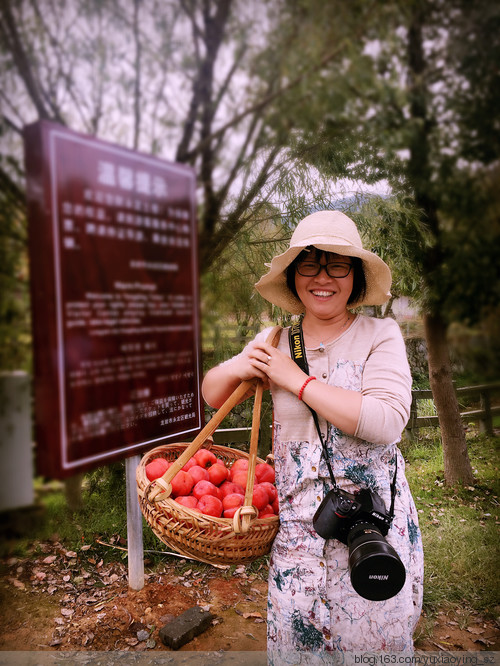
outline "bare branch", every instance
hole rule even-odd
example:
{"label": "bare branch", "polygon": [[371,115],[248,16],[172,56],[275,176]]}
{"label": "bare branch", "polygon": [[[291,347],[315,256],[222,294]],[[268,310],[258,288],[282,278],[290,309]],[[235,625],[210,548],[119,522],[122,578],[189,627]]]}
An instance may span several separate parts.
{"label": "bare branch", "polygon": [[245,215],[259,192],[268,180],[272,165],[281,150],[281,146],[274,146],[269,152],[267,157],[252,185],[228,216],[221,227],[217,230],[213,230],[207,238],[205,238],[205,230],[201,233],[200,244],[202,251],[202,259],[204,270],[207,270],[221,253],[226,245],[229,239],[233,239],[236,234],[243,228],[247,220],[247,216]]}
{"label": "bare branch", "polygon": [[[50,25],[45,19],[37,0],[30,0],[31,5],[39,23],[47,37],[58,66],[55,76],[51,77],[52,83],[52,87],[56,88],[62,80],[65,84],[67,93],[74,104],[83,126],[89,130],[94,126],[88,123],[81,101],[78,95],[78,88],[75,89],[74,82],[69,64],[68,52],[64,50],[61,43],[56,37],[51,29]],[[54,101],[55,93],[46,96],[49,104],[54,113],[55,117],[61,122],[59,111]],[[58,11],[52,5],[52,12],[50,16],[51,23],[57,19],[58,15]],[[49,57],[45,53],[45,60],[48,66]],[[75,22],[74,16],[72,21]]]}
{"label": "bare branch", "polygon": [[180,4],[187,17],[190,19],[193,31],[193,35],[197,43],[198,40],[205,41],[205,34],[202,28],[198,24],[196,18],[195,12],[194,3],[189,0],[180,0]]}
{"label": "bare branch", "polygon": [[1,16],[0,25],[0,34],[4,41],[8,46],[23,81],[40,118],[49,119],[50,115],[43,101],[43,94],[41,86],[39,82],[37,82],[31,67],[30,61],[22,45],[21,41],[11,9],[10,0],[4,0],[0,5]]}
{"label": "bare branch", "polygon": [[141,123],[141,43],[139,31],[139,8],[140,0],[134,0],[134,11],[133,32],[135,48],[135,69],[134,92],[134,134],[133,145],[134,149],[138,149]]}
{"label": "bare branch", "polygon": [[[201,109],[201,138],[210,137],[214,114],[213,93],[213,83],[214,67],[224,34],[224,30],[228,19],[231,5],[233,0],[218,0],[216,14],[212,17],[209,12],[209,3],[207,3],[203,14],[205,30],[202,34],[204,39],[205,53],[198,65],[198,72],[193,84],[193,90],[189,112],[184,128],[184,132],[177,150],[177,160],[183,162],[194,161],[195,154],[188,158],[188,149],[192,139],[199,110]],[[207,183],[206,177],[213,157],[210,141],[205,141],[202,150],[197,151],[197,155],[202,155],[202,171],[201,178],[203,182]],[[196,24],[194,15],[190,8],[189,16],[192,21],[194,31],[199,38],[200,32]]]}
{"label": "bare branch", "polygon": [[4,114],[2,116],[2,120],[18,134],[22,134],[22,125],[25,123],[19,113],[18,109],[13,105],[10,98],[0,89],[0,95],[4,102],[9,108],[12,112],[17,118],[21,125],[17,125],[13,120]]}
{"label": "bare branch", "polygon": [[225,183],[219,191],[218,195],[221,202],[225,200],[231,186],[235,180],[244,162],[245,156],[247,153],[248,147],[257,128],[260,119],[255,115],[248,129],[247,134],[238,155],[234,161],[232,168],[227,178]]}
{"label": "bare branch", "polygon": [[283,96],[288,92],[298,86],[310,75],[321,69],[337,57],[347,48],[349,43],[346,39],[336,48],[332,51],[328,53],[315,65],[306,70],[301,74],[287,84],[268,94],[260,100],[243,111],[234,117],[209,136],[202,138],[197,146],[191,151],[185,155],[185,161],[191,161],[204,149],[206,144],[218,137],[219,135],[236,126],[246,117],[251,114],[261,111],[272,103],[276,99]]}

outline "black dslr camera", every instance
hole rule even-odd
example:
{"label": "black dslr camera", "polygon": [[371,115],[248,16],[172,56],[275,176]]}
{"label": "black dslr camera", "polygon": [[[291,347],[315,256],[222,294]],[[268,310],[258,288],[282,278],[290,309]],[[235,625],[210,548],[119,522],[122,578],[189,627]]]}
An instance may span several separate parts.
{"label": "black dslr camera", "polygon": [[325,539],[336,538],[349,547],[349,567],[352,586],[360,596],[373,601],[389,599],[400,591],[404,584],[406,576],[405,568],[395,550],[384,538],[388,532],[392,522],[392,516],[387,512],[383,499],[375,492],[366,488],[358,490],[352,494],[335,487],[326,496],[313,517],[313,526],[318,535]]}

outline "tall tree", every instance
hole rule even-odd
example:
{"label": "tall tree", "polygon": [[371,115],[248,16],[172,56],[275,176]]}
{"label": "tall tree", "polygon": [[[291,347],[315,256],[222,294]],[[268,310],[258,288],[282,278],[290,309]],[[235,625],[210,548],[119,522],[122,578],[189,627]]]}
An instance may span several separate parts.
{"label": "tall tree", "polygon": [[451,362],[447,342],[447,321],[440,304],[439,287],[436,283],[444,261],[444,254],[439,213],[439,201],[430,185],[433,178],[431,156],[431,145],[433,125],[437,119],[431,115],[427,100],[429,96],[429,82],[426,76],[427,65],[424,53],[424,38],[423,31],[428,9],[424,3],[416,3],[411,16],[408,32],[408,67],[410,90],[410,111],[413,128],[409,142],[410,155],[407,172],[408,183],[413,191],[416,205],[421,209],[434,241],[433,245],[422,257],[422,266],[428,287],[436,295],[433,306],[429,306],[424,313],[424,322],[428,352],[429,378],[441,428],[446,482],[450,484],[460,481],[469,484],[473,482],[473,475],[468,453],[458,402],[453,386]]}
{"label": "tall tree", "polygon": [[[411,192],[432,241],[425,249],[421,242],[413,258],[422,278],[424,290],[424,322],[428,349],[429,377],[441,427],[446,482],[451,485],[460,482],[467,484],[473,483],[473,474],[468,455],[465,437],[453,384],[447,330],[452,321],[477,322],[486,307],[498,297],[498,252],[499,248],[498,217],[492,226],[493,210],[484,195],[485,188],[481,186],[491,168],[499,165],[500,126],[492,120],[491,110],[499,93],[499,76],[498,67],[500,11],[493,3],[484,0],[477,5],[457,0],[448,4],[435,0],[415,0],[406,7],[403,15],[406,20],[404,36],[407,45],[405,66],[407,78],[407,108],[400,108],[399,148],[408,148],[408,159],[401,164],[400,177],[406,190]],[[467,219],[466,210],[474,213]]]}
{"label": "tall tree", "polygon": [[[413,216],[391,215],[396,237],[403,238],[413,274],[420,277],[412,295],[419,295],[424,315],[429,361],[429,376],[440,421],[447,484],[472,483],[473,476],[453,384],[447,332],[452,321],[476,322],[498,298],[499,225],[490,184],[499,168],[500,127],[497,112],[499,92],[500,7],[489,0],[472,4],[464,0],[413,0],[409,3],[396,0],[384,4],[385,20],[372,22],[369,29],[370,40],[359,49],[356,57],[345,63],[344,78],[337,77],[333,88],[327,72],[324,86],[310,103],[311,109],[317,104],[316,114],[303,123],[302,140],[311,145],[307,135],[314,130],[318,138],[317,151],[308,153],[311,162],[325,173],[334,173],[338,123],[342,122],[345,133],[358,136],[360,161],[351,164],[350,173],[368,182],[387,178],[395,193],[407,203],[411,200],[421,223],[415,225]],[[344,109],[352,111],[349,118],[339,114],[331,119],[327,110],[337,102],[340,90],[352,93]],[[322,108],[324,121],[311,127],[312,118],[318,118]],[[383,249],[383,239],[379,232],[374,244]]]}
{"label": "tall tree", "polygon": [[[459,0],[450,4],[431,0],[413,2],[409,14],[407,38],[410,127],[408,146],[409,157],[405,175],[432,238],[432,246],[418,257],[427,293],[424,316],[429,359],[429,378],[441,425],[446,483],[451,485],[459,482],[472,483],[473,475],[453,383],[447,336],[448,324],[454,320],[476,321],[498,288],[498,279],[491,281],[491,269],[481,269],[488,254],[494,266],[498,264],[485,241],[489,238],[499,250],[498,222],[496,232],[486,229],[480,218],[485,213],[486,205],[476,207],[477,219],[463,235],[463,215],[451,202],[461,186],[463,204],[479,203],[477,192],[479,173],[500,160],[499,145],[500,127],[490,124],[491,97],[498,94],[499,68],[484,67],[484,52],[492,59],[499,53],[500,37],[490,31],[493,24],[499,27],[500,13],[490,2],[480,2],[481,8]],[[471,276],[470,281],[476,288],[473,292],[463,288],[464,273]],[[460,262],[463,268],[453,276],[452,271]],[[462,245],[457,240],[461,236],[462,240],[475,239]],[[457,47],[465,42],[470,46],[465,50]],[[485,45],[486,31],[492,39]],[[462,104],[465,95],[470,104]]]}

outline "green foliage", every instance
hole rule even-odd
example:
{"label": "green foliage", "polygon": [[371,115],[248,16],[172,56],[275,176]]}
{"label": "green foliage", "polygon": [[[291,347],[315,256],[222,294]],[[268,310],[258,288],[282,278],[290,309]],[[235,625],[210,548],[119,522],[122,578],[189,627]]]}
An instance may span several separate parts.
{"label": "green foliage", "polygon": [[29,299],[29,272],[27,258],[27,235],[22,194],[13,180],[4,175],[0,168],[0,371],[9,371],[21,369],[27,371],[31,370],[31,349]]}
{"label": "green foliage", "polygon": [[418,255],[432,244],[432,240],[428,231],[413,203],[408,197],[401,196],[383,197],[373,195],[364,197],[360,209],[353,214],[363,236],[364,246],[377,254],[390,266],[393,278],[391,293],[396,297],[404,295],[410,297],[417,303],[421,298],[423,281],[421,273],[417,269],[416,263]]}
{"label": "green foliage", "polygon": [[484,164],[497,163],[500,155],[500,128],[497,121],[500,104],[500,70],[491,64],[500,62],[500,6],[491,0],[479,0],[473,3],[463,0],[457,3],[459,11],[453,13],[454,29],[452,33],[448,59],[458,68],[459,80],[455,84],[459,90],[453,101],[460,120],[457,130],[461,138],[463,155],[467,160]]}
{"label": "green foliage", "polygon": [[439,283],[438,297],[449,322],[460,321],[466,324],[475,324],[490,313],[500,301],[500,269],[498,258],[500,251],[500,206],[499,185],[500,171],[498,167],[490,171],[479,170],[474,173],[454,173],[449,176],[443,200],[441,231],[441,239],[443,259],[435,278]]}
{"label": "green foliage", "polygon": [[[296,124],[303,128],[300,138],[307,144],[311,130],[321,139],[311,146],[306,159],[321,171],[335,177],[346,172],[366,183],[387,179],[404,210],[391,210],[391,221],[369,204],[374,223],[381,222],[380,230],[374,226],[370,245],[392,264],[396,293],[417,295],[426,311],[437,312],[449,322],[476,323],[499,297],[499,271],[497,258],[500,247],[498,193],[499,133],[493,109],[498,108],[498,70],[489,64],[498,60],[500,11],[488,0],[473,4],[459,0],[444,4],[431,0],[414,3],[387,2],[370,17],[364,48],[347,54],[342,67],[329,66],[324,85],[309,103],[309,119],[297,115]],[[335,105],[347,93],[342,111]]]}

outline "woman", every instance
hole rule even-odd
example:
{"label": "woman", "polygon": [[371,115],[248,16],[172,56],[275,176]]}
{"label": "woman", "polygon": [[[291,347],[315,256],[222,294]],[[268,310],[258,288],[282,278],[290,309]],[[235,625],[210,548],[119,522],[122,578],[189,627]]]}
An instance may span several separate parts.
{"label": "woman", "polygon": [[[422,548],[417,515],[404,472],[404,461],[397,445],[408,418],[411,400],[411,379],[404,343],[397,323],[391,319],[376,319],[351,312],[357,305],[382,305],[390,296],[391,273],[387,265],[374,254],[364,249],[354,222],[340,211],[319,211],[299,222],[286,252],[273,258],[269,271],[255,286],[263,297],[291,313],[302,315],[302,329],[309,370],[309,375],[291,358],[287,329],[282,331],[277,349],[266,341],[270,329],[261,332],[239,355],[208,372],[203,383],[203,396],[213,407],[219,407],[242,380],[260,378],[271,390],[274,408],[274,455],[280,510],[280,526],[270,557],[268,609],[268,652],[270,661],[286,661],[286,656],[295,653],[290,663],[297,663],[297,652],[310,664],[311,654],[337,651],[412,651],[413,631],[421,611],[423,570]],[[406,581],[399,594],[382,601],[369,601],[355,592],[351,584],[348,565],[348,547],[335,538],[323,539],[314,531],[313,516],[332,485],[320,438],[310,410],[317,412],[320,430],[326,446],[332,471],[339,487],[348,492],[367,487],[381,496],[388,510],[391,503],[390,485],[397,468],[394,518],[386,539],[396,550],[406,569]]]}

